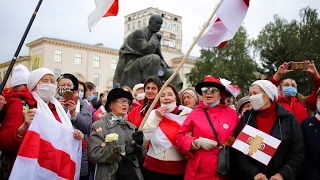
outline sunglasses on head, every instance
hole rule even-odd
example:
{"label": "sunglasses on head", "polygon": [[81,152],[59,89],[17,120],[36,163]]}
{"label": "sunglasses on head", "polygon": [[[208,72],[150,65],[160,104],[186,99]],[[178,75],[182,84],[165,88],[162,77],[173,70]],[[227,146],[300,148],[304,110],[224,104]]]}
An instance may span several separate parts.
{"label": "sunglasses on head", "polygon": [[211,93],[209,92],[214,93],[219,91],[219,89],[215,87],[202,87],[201,89],[202,93]]}

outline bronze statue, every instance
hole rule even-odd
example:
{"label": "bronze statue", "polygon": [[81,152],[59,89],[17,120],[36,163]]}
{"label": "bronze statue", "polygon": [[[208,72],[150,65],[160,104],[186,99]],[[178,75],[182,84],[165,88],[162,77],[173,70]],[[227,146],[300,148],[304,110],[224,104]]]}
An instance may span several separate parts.
{"label": "bronze statue", "polygon": [[[168,79],[173,72],[165,62],[160,49],[161,45],[160,43],[162,36],[159,32],[161,28],[163,21],[162,17],[159,15],[152,15],[149,20],[149,26],[136,30],[129,35],[126,39],[124,43],[121,47],[119,53],[119,59],[115,73],[113,81],[114,85],[119,82],[121,86],[128,86],[132,88],[139,83],[143,83],[148,77],[153,76],[158,76],[164,81]],[[178,74],[173,81],[172,84],[176,86],[178,90],[181,90],[183,84]]]}

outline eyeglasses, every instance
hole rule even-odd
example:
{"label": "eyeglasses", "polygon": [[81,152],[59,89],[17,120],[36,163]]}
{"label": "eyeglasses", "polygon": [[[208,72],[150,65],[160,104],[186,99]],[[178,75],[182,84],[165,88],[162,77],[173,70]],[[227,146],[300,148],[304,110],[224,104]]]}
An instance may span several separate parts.
{"label": "eyeglasses", "polygon": [[116,99],[118,100],[114,101],[120,104],[125,104],[125,103],[129,104],[132,102],[130,100],[126,99]]}
{"label": "eyeglasses", "polygon": [[219,89],[215,87],[209,87],[211,88],[206,87],[202,87],[201,89],[202,93],[211,93],[209,92],[214,93],[219,91]]}

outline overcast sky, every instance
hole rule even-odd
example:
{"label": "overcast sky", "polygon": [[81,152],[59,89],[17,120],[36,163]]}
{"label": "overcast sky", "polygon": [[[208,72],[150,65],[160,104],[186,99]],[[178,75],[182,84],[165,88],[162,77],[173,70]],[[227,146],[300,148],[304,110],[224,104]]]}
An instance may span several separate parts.
{"label": "overcast sky", "polygon": [[[124,32],[124,16],[145,8],[152,7],[153,5],[159,9],[173,13],[182,16],[183,40],[183,52],[185,53],[191,44],[193,38],[200,30],[200,28],[210,15],[218,0],[120,0],[120,5],[118,17],[113,17],[103,18],[94,29],[92,33],[88,32],[87,19],[89,15],[95,8],[94,0],[43,0],[42,5],[25,42],[25,44],[43,36],[63,39],[91,44],[102,43],[107,47],[118,49],[122,43]],[[11,60],[33,12],[39,0],[0,0],[0,62]],[[312,8],[320,9],[320,0],[251,0],[249,10],[244,22],[244,26],[248,30],[249,36],[253,38],[257,36],[259,32],[268,22],[272,21],[274,14],[278,14],[283,17],[289,20],[299,18],[299,10],[304,7],[309,6]],[[28,49],[25,45],[19,55],[28,55]],[[199,46],[192,51],[191,55],[199,56]]]}

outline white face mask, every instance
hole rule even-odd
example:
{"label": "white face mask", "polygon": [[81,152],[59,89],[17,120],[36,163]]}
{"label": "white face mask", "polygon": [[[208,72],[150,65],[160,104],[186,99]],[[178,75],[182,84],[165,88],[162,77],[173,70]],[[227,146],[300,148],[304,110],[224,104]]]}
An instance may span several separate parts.
{"label": "white face mask", "polygon": [[171,112],[175,110],[176,106],[176,102],[171,102],[173,103],[165,104],[161,103],[161,107],[167,107],[169,112]]}
{"label": "white face mask", "polygon": [[57,85],[55,84],[38,84],[37,87],[36,91],[35,91],[38,96],[44,101],[47,102],[49,101],[55,96],[56,92]]}
{"label": "white face mask", "polygon": [[320,100],[318,101],[317,102],[317,108],[320,115]]}
{"label": "white face mask", "polygon": [[139,93],[136,98],[137,100],[141,100],[145,98],[145,93]]}
{"label": "white face mask", "polygon": [[266,102],[263,101],[262,94],[258,94],[250,96],[250,103],[252,107],[255,111],[259,110],[264,106]]}

